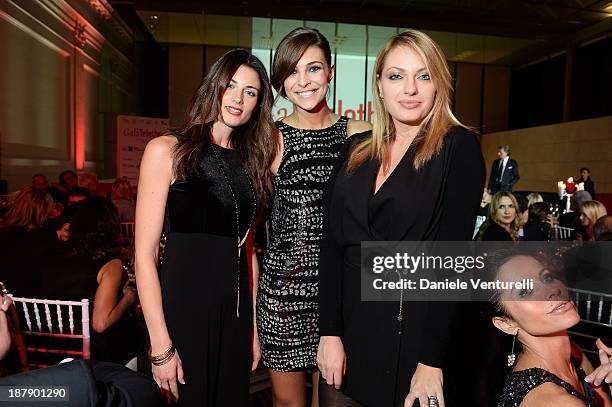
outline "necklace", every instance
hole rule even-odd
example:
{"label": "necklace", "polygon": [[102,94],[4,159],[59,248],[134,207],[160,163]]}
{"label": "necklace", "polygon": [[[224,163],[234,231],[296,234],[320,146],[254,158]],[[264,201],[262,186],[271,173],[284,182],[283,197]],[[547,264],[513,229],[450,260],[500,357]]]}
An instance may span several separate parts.
{"label": "necklace", "polygon": [[225,169],[225,166],[216,145],[211,142],[211,148],[212,150],[218,165],[222,173],[229,191],[232,197],[234,204],[236,224],[237,248],[237,286],[236,315],[239,319],[240,294],[241,254],[241,248],[245,243],[249,233],[257,211],[257,201],[252,183],[242,164],[241,167],[248,181],[254,204],[252,213],[244,236],[241,239],[240,230],[240,214],[237,197],[234,192],[233,188]]}

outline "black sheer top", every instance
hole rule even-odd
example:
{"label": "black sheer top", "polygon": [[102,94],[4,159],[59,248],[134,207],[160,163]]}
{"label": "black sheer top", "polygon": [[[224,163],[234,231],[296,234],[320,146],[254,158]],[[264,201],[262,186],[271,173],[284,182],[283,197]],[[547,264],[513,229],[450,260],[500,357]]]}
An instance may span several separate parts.
{"label": "black sheer top", "polygon": [[[600,405],[595,392],[591,386],[583,380],[587,376],[580,367],[576,367],[578,377],[582,385],[584,391],[584,395],[580,394],[572,385],[561,379],[552,373],[540,368],[532,368],[520,371],[512,372],[507,376],[502,394],[497,407],[518,407],[529,392],[538,386],[545,383],[550,382],[562,387],[568,393],[584,402],[585,406],[590,407],[597,407]],[[555,400],[550,400],[552,406]]]}

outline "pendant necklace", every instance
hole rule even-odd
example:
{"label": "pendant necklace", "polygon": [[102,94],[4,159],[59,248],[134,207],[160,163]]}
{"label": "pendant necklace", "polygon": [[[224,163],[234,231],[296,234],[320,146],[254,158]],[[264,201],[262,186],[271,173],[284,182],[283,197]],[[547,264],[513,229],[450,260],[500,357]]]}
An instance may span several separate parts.
{"label": "pendant necklace", "polygon": [[225,169],[225,166],[218,150],[219,147],[211,141],[211,148],[216,159],[218,165],[222,173],[234,203],[236,225],[237,247],[237,284],[236,315],[239,319],[240,294],[241,256],[241,248],[245,243],[249,233],[257,211],[257,201],[251,180],[243,165],[241,167],[248,181],[254,204],[252,213],[244,235],[241,239],[240,230],[240,215],[237,197],[234,192],[233,188]]}

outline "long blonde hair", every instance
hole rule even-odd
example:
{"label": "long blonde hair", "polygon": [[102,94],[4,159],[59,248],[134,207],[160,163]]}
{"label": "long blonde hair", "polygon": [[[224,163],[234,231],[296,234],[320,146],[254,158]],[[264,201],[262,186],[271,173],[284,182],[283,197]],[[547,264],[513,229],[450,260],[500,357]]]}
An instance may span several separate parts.
{"label": "long blonde hair", "polygon": [[607,215],[607,211],[605,206],[600,202],[595,200],[591,200],[583,203],[581,207],[581,212],[583,216],[588,219],[589,223],[586,227],[585,231],[586,235],[586,240],[593,240],[593,229],[595,224],[598,219],[602,217]]}
{"label": "long blonde hair", "polygon": [[[505,191],[498,191],[491,199],[488,218],[481,227],[479,231],[477,240],[482,240],[482,238],[487,229],[492,226],[494,222],[506,230],[514,241],[520,240],[518,232],[520,228],[519,221],[519,214],[518,203],[515,197],[511,192]],[[510,199],[515,209],[515,219],[507,226],[501,223],[497,216],[497,210],[503,197],[506,197]]]}
{"label": "long blonde hair", "polygon": [[607,211],[605,206],[601,202],[594,200],[590,200],[592,201],[587,201],[582,204],[581,211],[584,216],[590,221],[590,226],[594,225],[597,220],[601,217],[607,215]]}
{"label": "long blonde hair", "polygon": [[384,168],[388,168],[388,146],[395,140],[396,130],[391,116],[385,108],[378,86],[378,81],[381,75],[387,55],[394,49],[400,46],[407,47],[420,55],[424,62],[436,89],[436,93],[432,109],[422,122],[420,132],[414,142],[419,144],[413,164],[417,170],[421,167],[436,154],[441,150],[446,133],[452,125],[466,127],[454,115],[451,109],[451,101],[452,85],[451,76],[443,52],[431,38],[422,32],[414,30],[407,30],[390,38],[378,54],[374,68],[372,82],[372,91],[375,107],[375,118],[373,124],[372,136],[356,145],[351,152],[347,167],[348,172],[352,171],[364,162],[366,158],[377,159]]}
{"label": "long blonde hair", "polygon": [[53,199],[47,192],[36,189],[30,186],[23,189],[18,195],[13,203],[11,208],[3,218],[0,224],[0,230],[13,226],[20,226],[29,231],[40,229],[47,220],[51,214],[53,209]]}

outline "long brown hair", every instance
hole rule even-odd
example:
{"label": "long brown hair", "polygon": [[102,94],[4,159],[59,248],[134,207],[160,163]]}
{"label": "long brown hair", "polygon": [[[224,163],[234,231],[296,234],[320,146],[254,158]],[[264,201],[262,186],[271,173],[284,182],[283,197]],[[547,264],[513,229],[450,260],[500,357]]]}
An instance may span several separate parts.
{"label": "long brown hair", "polygon": [[279,96],[286,97],[286,93],[283,85],[285,81],[294,70],[299,60],[310,46],[317,46],[322,50],[328,67],[331,67],[331,49],[328,40],[316,29],[305,27],[298,27],[287,34],[281,41],[276,49],[272,66],[272,74],[271,81],[274,89],[278,92]]}
{"label": "long brown hair", "polygon": [[178,142],[174,149],[173,171],[176,178],[181,179],[200,174],[201,158],[210,147],[212,125],[218,120],[221,110],[221,100],[225,91],[233,76],[240,66],[244,65],[256,71],[262,84],[258,95],[258,103],[249,121],[231,133],[230,139],[231,144],[236,151],[253,183],[259,202],[265,206],[270,201],[272,194],[272,175],[270,168],[276,152],[276,143],[272,136],[273,128],[271,111],[273,99],[271,89],[265,68],[259,59],[244,49],[234,49],[229,51],[216,61],[196,91],[189,106],[186,121],[181,127],[171,131],[177,136]]}
{"label": "long brown hair", "polygon": [[390,38],[378,54],[374,68],[372,82],[372,91],[375,107],[375,118],[373,124],[372,136],[358,144],[352,149],[347,168],[347,172],[351,172],[360,165],[368,158],[378,160],[384,168],[388,168],[388,146],[395,140],[396,130],[391,116],[386,110],[379,91],[378,82],[382,72],[387,55],[394,49],[401,46],[407,47],[420,55],[431,77],[436,89],[435,99],[432,109],[422,122],[419,134],[413,143],[418,146],[413,164],[417,170],[439,152],[443,145],[444,138],[449,128],[454,125],[465,127],[454,115],[451,109],[451,99],[452,85],[451,76],[443,52],[431,38],[422,32],[414,30],[407,30]]}
{"label": "long brown hair", "polygon": [[29,231],[40,229],[52,213],[53,207],[53,199],[47,192],[36,189],[32,187],[26,187],[18,194],[10,209],[2,219],[0,226],[0,230],[13,226],[20,226]]}

